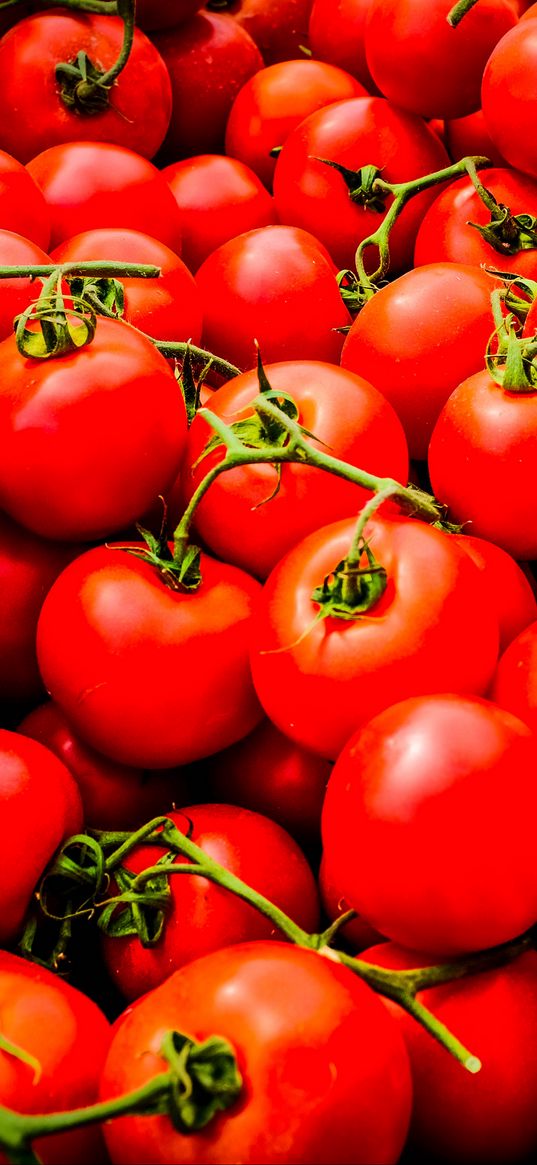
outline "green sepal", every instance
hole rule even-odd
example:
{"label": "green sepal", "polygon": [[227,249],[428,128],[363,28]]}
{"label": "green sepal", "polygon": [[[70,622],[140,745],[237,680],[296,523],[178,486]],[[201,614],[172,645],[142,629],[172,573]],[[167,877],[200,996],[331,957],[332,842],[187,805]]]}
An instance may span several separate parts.
{"label": "green sepal", "polygon": [[120,318],[124,317],[125,305],[125,294],[124,285],[120,279],[114,278],[101,278],[74,276],[66,276],[66,280],[74,297],[86,303],[89,299],[92,308],[99,312],[99,307],[103,308],[106,314],[112,314]]}
{"label": "green sepal", "polygon": [[350,199],[358,205],[381,214],[385,214],[387,194],[375,188],[375,183],[381,174],[381,170],[373,165],[367,165],[357,170],[352,170],[333,160],[315,156],[313,160],[317,161],[334,169],[339,173],[348,189]]}
{"label": "green sepal", "polygon": [[501,254],[516,255],[521,251],[537,249],[537,219],[533,216],[526,214],[512,215],[508,207],[502,204],[498,204],[498,216],[489,223],[483,225],[468,221],[467,225],[478,231],[485,241]]}
{"label": "green sepal", "polygon": [[[95,313],[89,306],[76,299],[66,308],[58,308],[55,297],[43,297],[31,305],[25,311],[14,319],[15,336],[18,349],[22,356],[33,359],[43,359],[56,358],[78,350],[92,342],[95,333],[97,321]],[[30,321],[38,323],[40,330],[36,331],[26,326]]]}
{"label": "green sepal", "polygon": [[164,868],[162,874],[155,874],[146,880],[141,890],[133,890],[132,886],[138,874],[120,865],[113,873],[120,893],[102,907],[97,923],[98,927],[109,936],[115,938],[136,935],[144,948],[155,946],[161,938],[171,900],[171,891],[164,867],[175,861],[176,853],[163,855],[155,864]]}
{"label": "green sepal", "polygon": [[[382,597],[387,585],[387,573],[384,567],[377,562],[368,542],[362,539],[358,562],[350,562],[344,557],[324,579],[323,583],[312,592],[311,599],[321,607],[320,615],[324,618],[329,616],[350,621],[366,614]],[[361,567],[360,563],[365,553],[367,565]]]}
{"label": "green sepal", "polygon": [[59,86],[59,96],[66,107],[81,115],[92,115],[106,110],[109,105],[109,85],[102,85],[102,79],[105,74],[103,70],[96,67],[85,51],[81,50],[73,62],[59,62],[55,68],[55,76]]}
{"label": "green sepal", "polygon": [[235,1053],[231,1045],[225,1038],[213,1035],[201,1043],[179,1032],[175,1031],[167,1034],[161,1048],[161,1055],[167,1060],[174,1077],[170,1095],[162,1100],[162,1110],[168,1114],[175,1128],[182,1133],[193,1133],[206,1127],[217,1113],[225,1111],[235,1102],[241,1093],[243,1081],[237,1065]]}

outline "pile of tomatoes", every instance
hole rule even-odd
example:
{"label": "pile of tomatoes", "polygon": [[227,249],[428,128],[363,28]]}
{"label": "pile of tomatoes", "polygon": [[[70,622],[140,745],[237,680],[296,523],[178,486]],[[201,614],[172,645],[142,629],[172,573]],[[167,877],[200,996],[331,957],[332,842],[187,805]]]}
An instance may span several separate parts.
{"label": "pile of tomatoes", "polygon": [[530,1161],[537,1151],[537,867],[533,853],[537,814],[537,220],[537,4],[514,0],[219,0],[65,0],[56,7],[14,0],[0,15],[0,1160],[27,1163],[356,1165]]}

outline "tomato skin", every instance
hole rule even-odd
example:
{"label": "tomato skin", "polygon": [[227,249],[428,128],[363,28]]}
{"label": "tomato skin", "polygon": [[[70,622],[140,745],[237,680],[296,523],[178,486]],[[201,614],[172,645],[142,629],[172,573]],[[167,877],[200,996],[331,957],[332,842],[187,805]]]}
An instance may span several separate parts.
{"label": "tomato skin", "polygon": [[[534,1102],[537,1079],[537,1061],[534,1035],[537,1031],[536,952],[528,951],[515,960],[503,966],[418,993],[418,999],[436,1015],[482,1061],[482,1069],[470,1078],[426,1031],[395,1003],[385,1000],[388,1010],[398,1019],[410,1057],[414,1089],[413,1114],[410,1131],[410,1144],[427,1159],[463,1162],[472,1165],[531,1159],[537,1144],[537,1121]],[[388,943],[362,952],[363,959],[376,965],[396,969],[408,969],[436,962]]]}
{"label": "tomato skin", "polygon": [[274,225],[247,232],[223,244],[206,259],[195,276],[201,293],[204,319],[202,338],[204,346],[244,369],[256,367],[257,355],[254,340],[258,340],[261,355],[265,363],[283,360],[308,359],[337,363],[344,339],[335,329],[349,325],[351,317],[340,296],[334,266],[322,243],[307,232],[291,226]]}
{"label": "tomato skin", "polygon": [[[42,361],[20,355],[13,337],[0,344],[3,375],[0,397],[0,427],[3,455],[0,471],[0,499],[5,510],[16,520],[43,537],[76,541],[102,537],[138,518],[166,487],[176,472],[186,434],[186,411],[170,366],[149,341],[118,322],[100,318],[92,343],[60,358]],[[129,419],[128,434],[124,431],[126,414]]]}
{"label": "tomato skin", "polygon": [[479,156],[488,158],[497,168],[505,168],[507,164],[505,159],[492,141],[486,126],[483,113],[481,109],[462,118],[448,119],[444,120],[444,139],[449,154],[454,162],[468,156]]}
{"label": "tomato skin", "polygon": [[355,523],[347,520],[324,527],[302,541],[282,559],[266,581],[253,621],[251,656],[254,684],[267,715],[296,742],[334,760],[351,734],[377,712],[408,696],[446,690],[484,694],[493,673],[498,651],[498,622],[479,572],[464,550],[439,531],[412,519],[387,520],[376,517],[365,527],[374,555],[388,573],[388,587],[366,617],[348,621],[330,617],[316,620],[320,607],[310,599],[313,591],[349,551]]}
{"label": "tomato skin", "polygon": [[136,767],[164,768],[187,763],[231,744],[252,729],[262,716],[249,675],[247,648],[251,610],[260,588],[255,580],[237,569],[202,555],[202,586],[191,594],[170,589],[151,565],[113,545],[94,548],[73,562],[51,588],[42,609],[38,627],[38,657],[45,684],[83,740],[112,759]]}
{"label": "tomato skin", "polygon": [[[170,79],[165,65],[153,43],[139,29],[135,30],[131,55],[114,86],[110,104],[104,111],[89,115],[80,114],[62,101],[54,67],[61,62],[75,63],[79,52],[85,51],[92,62],[106,71],[112,67],[119,55],[123,38],[123,23],[120,18],[101,14],[66,12],[57,9],[30,16],[16,24],[0,41],[0,67],[4,81],[0,96],[1,146],[24,163],[40,152],[55,145],[80,139],[115,142],[150,158],[156,153],[165,135],[171,114],[172,98]],[[152,111],[151,118],[147,117],[148,102]],[[143,87],[138,83],[141,74],[144,80]]]}
{"label": "tomato skin", "polygon": [[537,26],[531,19],[520,22],[501,39],[490,55],[483,74],[481,92],[483,112],[488,131],[494,143],[511,166],[537,178],[537,146],[534,133],[536,106],[535,90],[532,81],[537,60]]}
{"label": "tomato skin", "polygon": [[170,4],[170,0],[137,0],[136,9],[136,22],[143,29],[153,31],[166,28],[174,27],[191,18],[203,5],[204,0],[173,0]]}
{"label": "tomato skin", "polygon": [[[407,699],[385,709],[348,740],[333,769],[323,807],[322,832],[325,855],[346,901],[383,934],[410,949],[449,957],[507,942],[531,926],[537,911],[537,875],[532,867],[531,826],[537,802],[537,789],[534,776],[537,759],[537,740],[522,721],[487,700],[449,693]],[[453,850],[453,837],[458,838],[457,856]]]}
{"label": "tomato skin", "polygon": [[276,218],[273,200],[254,172],[237,159],[214,154],[204,154],[173,163],[163,169],[163,173],[175,198],[181,214],[182,254],[184,261],[193,273],[210,254],[223,243],[247,231],[275,223]]}
{"label": "tomato skin", "polygon": [[511,643],[500,658],[491,689],[491,697],[503,708],[517,716],[527,724],[533,732],[537,732],[537,622],[533,622],[521,632]]}
{"label": "tomato skin", "polygon": [[[282,465],[278,493],[270,499],[277,482],[276,469],[270,465],[247,466],[224,473],[211,486],[196,511],[195,526],[207,546],[220,557],[264,579],[286,551],[313,530],[330,521],[356,514],[371,495],[357,486],[324,471],[298,464]],[[323,361],[297,360],[265,365],[265,373],[273,389],[289,393],[299,408],[298,423],[315,435],[317,448],[329,448],[332,455],[366,471],[408,482],[408,451],[403,429],[391,405],[366,381]],[[248,404],[260,394],[257,371],[253,369],[223,386],[205,406],[229,425],[253,413]],[[198,415],[190,427],[182,473],[184,497],[189,498],[210,468],[222,460],[222,448],[209,455],[196,468],[196,463],[213,432],[206,420]]]}
{"label": "tomato skin", "polygon": [[261,1165],[326,1165],[337,1160],[342,1165],[396,1162],[404,1143],[411,1105],[408,1059],[397,1026],[375,994],[351,972],[316,953],[276,942],[256,942],[220,950],[182,969],[130,1008],[116,1023],[101,1085],[102,1099],[115,1096],[150,1079],[165,1068],[159,1049],[165,1030],[178,1028],[201,1040],[217,1032],[233,1045],[245,1084],[243,1096],[224,1115],[191,1138],[176,1131],[167,1117],[121,1118],[106,1125],[107,1147],[114,1165],[206,1165],[257,1162]]}
{"label": "tomato skin", "polygon": [[366,23],[371,0],[313,0],[309,23],[309,42],[314,57],[341,67],[355,76],[371,94],[378,93],[366,61],[364,40]]}
{"label": "tomato skin", "polygon": [[308,45],[308,18],[312,0],[272,0],[268,6],[265,0],[227,0],[226,9],[237,24],[249,34],[260,49],[265,65],[269,66],[274,63],[298,57]]}
{"label": "tomato skin", "polygon": [[125,292],[124,317],[127,321],[156,339],[199,342],[202,325],[200,297],[192,275],[183,261],[162,242],[140,232],[127,229],[102,228],[83,232],[64,242],[54,249],[52,259],[58,263],[94,260],[109,260],[155,265],[161,269],[161,275],[155,279],[122,279]]}
{"label": "tomato skin", "polygon": [[[33,1079],[32,1068],[0,1049],[0,1103],[23,1113],[42,1113],[62,1111],[93,1103],[97,1098],[99,1077],[110,1043],[111,1030],[106,1018],[95,1003],[60,977],[37,965],[6,951],[0,951],[0,995],[2,999],[2,1036],[38,1059],[41,1069],[39,1079]],[[45,1165],[68,1165],[74,1161],[83,1165],[104,1160],[101,1132],[95,1127],[75,1130],[37,1139],[34,1148]]]}
{"label": "tomato skin", "polygon": [[325,62],[308,59],[284,61],[260,70],[243,85],[236,97],[230,111],[226,127],[225,143],[226,153],[241,160],[257,173],[267,188],[271,189],[276,160],[270,156],[271,149],[282,146],[289,135],[309,114],[334,102],[367,95],[366,89],[351,75]]}
{"label": "tomato skin", "polygon": [[523,568],[508,554],[493,542],[467,534],[452,535],[484,573],[484,577],[490,592],[498,606],[498,617],[500,636],[500,651],[501,653],[520,632],[537,618],[537,603],[534,591],[528,577]]}
{"label": "tomato skin", "polygon": [[42,249],[46,249],[50,241],[50,214],[43,195],[38,186],[21,163],[4,151],[0,149],[0,226],[2,230],[8,230],[29,239]]}
{"label": "tomato skin", "polygon": [[[172,875],[169,880],[172,901],[159,942],[153,947],[144,948],[137,936],[103,937],[103,953],[108,970],[118,988],[129,1001],[155,988],[179,968],[213,951],[242,942],[283,937],[270,920],[235,895],[202,877],[187,875]],[[273,902],[309,933],[319,928],[319,901],[313,873],[297,844],[279,825],[260,814],[228,804],[190,805],[168,815],[180,832],[185,833],[208,855]],[[166,850],[140,845],[126,859],[125,866],[136,873],[151,867]]]}
{"label": "tomato skin", "polygon": [[[488,225],[491,217],[469,178],[463,177],[447,187],[435,200],[426,212],[416,238],[414,257],[415,266],[446,261],[467,264],[494,266],[531,278],[537,276],[537,249],[521,250],[513,255],[498,251],[470,224]],[[508,207],[513,215],[525,214],[537,216],[537,182],[525,175],[509,169],[498,168],[484,171],[481,175],[482,182],[498,203]]]}
{"label": "tomato skin", "polygon": [[[377,229],[380,221],[378,212],[352,201],[345,181],[339,173],[318,159],[328,159],[355,171],[366,165],[376,165],[388,182],[404,181],[441,169],[449,164],[448,156],[438,137],[421,119],[381,98],[373,97],[358,97],[331,105],[309,115],[288,137],[279,156],[274,174],[274,196],[280,221],[308,230],[323,242],[339,267],[353,269],[355,252],[359,243]],[[391,274],[411,266],[413,243],[424,210],[435,195],[426,190],[411,200],[398,219],[390,236]],[[379,263],[376,250],[365,257],[369,270],[373,271]],[[391,205],[391,198],[386,201],[386,209]]]}
{"label": "tomato skin", "polygon": [[[432,487],[437,497],[448,506],[451,520],[468,523],[468,532],[496,543],[515,558],[525,560],[537,557],[537,535],[535,521],[537,498],[532,467],[537,451],[537,392],[523,393],[507,392],[484,371],[467,378],[451,394],[436,423],[430,442],[428,461]],[[502,467],[501,482],[498,475],[498,464]]]}
{"label": "tomato skin", "polygon": [[0,729],[1,812],[0,817],[0,943],[5,946],[16,941],[36,885],[49,861],[64,839],[80,831],[82,824],[82,806],[77,786],[68,769],[44,746],[9,730]]}
{"label": "tomato skin", "polygon": [[341,365],[371,381],[388,399],[399,415],[406,433],[411,457],[424,460],[434,425],[449,395],[465,377],[483,368],[487,344],[494,327],[490,296],[497,283],[484,271],[469,265],[449,263],[433,263],[410,271],[377,292],[354,321],[346,338],[341,355]]}
{"label": "tomato skin", "polygon": [[76,141],[48,148],[33,158],[27,165],[28,171],[44,194],[51,218],[50,246],[54,247],[77,234],[82,226],[85,230],[102,227],[112,227],[136,229],[158,238],[179,255],[181,247],[181,231],[179,211],[163,175],[152,163],[135,152],[120,145],[104,142]]}
{"label": "tomato skin", "polygon": [[511,0],[481,0],[480,4],[467,13],[456,29],[451,28],[446,19],[452,6],[449,0],[430,0],[425,9],[420,0],[371,0],[365,34],[366,61],[374,80],[383,94],[393,102],[424,117],[455,118],[470,114],[479,108],[481,78],[488,58],[495,45],[516,23],[516,15]]}

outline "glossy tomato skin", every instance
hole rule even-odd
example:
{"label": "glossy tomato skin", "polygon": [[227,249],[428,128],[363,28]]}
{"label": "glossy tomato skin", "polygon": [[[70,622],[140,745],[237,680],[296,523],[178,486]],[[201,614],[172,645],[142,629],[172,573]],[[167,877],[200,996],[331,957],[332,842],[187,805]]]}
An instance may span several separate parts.
{"label": "glossy tomato skin", "polygon": [[227,121],[225,141],[226,153],[243,161],[257,173],[268,189],[272,189],[272,182],[276,161],[270,151],[281,146],[289,135],[309,114],[334,102],[367,95],[366,89],[350,74],[328,63],[305,58],[285,61],[262,69],[247,81],[236,96]]}
{"label": "glossy tomato skin", "polygon": [[216,154],[205,154],[182,160],[165,167],[163,171],[181,213],[182,256],[189,269],[194,273],[213,250],[237,235],[277,222],[272,198],[255,173],[238,159]]}
{"label": "glossy tomato skin", "polygon": [[481,94],[484,118],[492,140],[510,165],[537,178],[537,146],[534,133],[536,102],[535,90],[532,81],[537,59],[537,26],[533,20],[525,20],[520,22],[501,39],[490,55],[483,74]]}
{"label": "glossy tomato skin", "polygon": [[[38,659],[47,688],[85,741],[118,762],[139,767],[166,768],[195,760],[230,744],[251,730],[262,716],[249,675],[247,647],[252,606],[260,590],[258,582],[238,569],[202,555],[202,586],[192,593],[171,589],[151,564],[113,545],[95,548],[75,561],[57,580],[42,609],[38,627]],[[63,634],[58,644],[58,628]]]}
{"label": "glossy tomato skin", "polygon": [[[393,1002],[386,1000],[386,1006],[399,1022],[410,1057],[414,1090],[414,1101],[409,1140],[412,1147],[422,1158],[476,1165],[531,1159],[537,1144],[537,1122],[534,1099],[537,1080],[537,1059],[533,1032],[537,1032],[537,954],[529,950],[512,962],[417,994],[419,999],[482,1061],[481,1071],[470,1077],[418,1023]],[[364,951],[361,957],[369,963],[397,970],[425,966],[438,960],[420,956],[389,943]],[[506,1074],[506,1063],[512,1066]]]}
{"label": "glossy tomato skin", "polygon": [[82,824],[82,806],[77,786],[68,769],[43,745],[3,728],[0,732],[0,831],[0,866],[1,882],[0,941],[4,947],[17,940],[33,893],[49,861],[64,839],[80,831]]}
{"label": "glossy tomato skin", "polygon": [[48,247],[50,239],[50,214],[43,195],[38,186],[23,165],[8,153],[0,149],[0,229],[11,231],[31,240],[38,246],[44,249]]}
{"label": "glossy tomato skin", "polygon": [[388,584],[384,593],[365,616],[352,620],[318,618],[320,607],[310,596],[349,551],[355,523],[347,520],[321,528],[297,545],[281,561],[268,578],[253,623],[251,658],[255,686],[266,713],[295,741],[334,760],[351,734],[377,712],[408,696],[446,690],[483,694],[491,680],[498,651],[498,624],[485,585],[469,556],[443,533],[413,519],[374,519],[365,528],[375,559],[387,570]]}
{"label": "glossy tomato skin", "polygon": [[169,127],[159,155],[161,162],[171,163],[191,155],[223,152],[226,121],[235,97],[248,78],[263,67],[263,57],[251,36],[226,13],[204,9],[183,24],[168,31],[154,34],[153,39],[168,69],[172,85],[173,107]]}
{"label": "glossy tomato skin", "polygon": [[[312,0],[272,0],[268,6],[265,0],[227,0],[226,9],[232,17],[252,38],[260,49],[265,65],[296,58],[308,47],[308,19]],[[213,7],[209,1],[208,8]]]}
{"label": "glossy tomato skin", "polygon": [[371,0],[365,34],[366,60],[374,80],[383,94],[395,103],[426,118],[462,117],[479,109],[481,79],[486,62],[495,45],[517,22],[512,0],[485,0],[467,13],[456,29],[450,27],[446,19],[451,8],[450,0],[433,0],[424,8],[420,0]]}
{"label": "glossy tomato skin", "polygon": [[[103,953],[110,974],[124,996],[130,1001],[155,988],[179,968],[206,954],[242,942],[283,937],[270,920],[228,890],[198,876],[172,875],[169,880],[172,897],[161,938],[155,946],[144,948],[137,935],[121,937],[104,936]],[[319,928],[319,901],[314,876],[298,845],[279,825],[262,815],[230,804],[191,805],[168,814],[173,823],[207,854],[275,904],[309,933]],[[128,869],[138,873],[153,865],[167,850],[139,845],[124,862]]]}
{"label": "glossy tomato skin", "polygon": [[[532,466],[537,450],[537,392],[508,392],[495,382],[486,370],[464,380],[449,397],[437,421],[430,442],[428,460],[432,486],[437,497],[448,506],[451,519],[465,524],[466,531],[496,543],[518,560],[534,559],[537,555],[537,533],[535,529],[536,496]],[[497,472],[501,464],[501,480]]]}
{"label": "glossy tomato skin", "polygon": [[449,154],[454,162],[468,156],[484,157],[490,160],[495,167],[505,168],[506,160],[493,142],[486,126],[483,113],[481,109],[462,118],[447,119],[443,122],[445,143]]}
{"label": "glossy tomato skin", "polygon": [[329,62],[346,70],[356,77],[371,94],[378,93],[366,61],[365,50],[365,31],[371,0],[313,0],[309,22],[309,43],[314,58]]}
{"label": "glossy tomato skin", "polygon": [[0,429],[3,451],[0,473],[0,500],[6,512],[40,536],[77,541],[103,537],[137,519],[165,489],[177,470],[186,434],[186,411],[171,368],[150,341],[116,321],[100,318],[92,343],[58,359],[39,360],[19,354],[14,337],[0,344],[3,375],[0,397]]}
{"label": "glossy tomato skin", "polygon": [[531,926],[537,911],[537,876],[532,868],[531,827],[537,795],[534,773],[537,756],[537,741],[523,721],[484,699],[451,694],[437,694],[405,700],[388,707],[349,739],[333,768],[323,808],[322,829],[324,852],[347,902],[383,934],[409,948],[450,957],[507,942]]}
{"label": "glossy tomato skin", "polygon": [[[438,196],[426,212],[417,235],[414,254],[414,266],[446,261],[495,267],[531,278],[537,275],[537,247],[512,253],[492,246],[472,224],[487,226],[492,217],[469,178],[463,177],[450,185]],[[481,172],[480,179],[499,204],[508,208],[512,215],[537,216],[537,180],[512,170],[498,168]]]}
{"label": "glossy tomato skin", "polygon": [[396,1162],[404,1144],[411,1106],[408,1060],[397,1026],[375,994],[351,972],[316,953],[276,942],[255,942],[221,950],[196,961],[170,977],[163,985],[136,1003],[117,1022],[102,1078],[101,1097],[113,1097],[150,1079],[166,1068],[159,1051],[166,1030],[182,1030],[201,1040],[216,1032],[231,1041],[245,1085],[242,1097],[224,1115],[192,1137],[175,1131],[168,1117],[119,1119],[106,1125],[107,1147],[114,1165],[195,1165],[257,1162],[261,1165],[327,1165],[336,1160],[343,1165]]}
{"label": "glossy tomato skin", "polygon": [[434,263],[410,271],[377,292],[354,321],[345,341],[341,357],[341,365],[369,379],[390,401],[401,419],[406,433],[411,457],[424,460],[435,421],[450,394],[464,378],[483,369],[488,341],[494,328],[490,297],[496,285],[495,280],[484,271],[466,264]]}
{"label": "glossy tomato skin", "polygon": [[127,229],[102,228],[83,232],[64,242],[54,249],[52,259],[58,263],[94,260],[111,260],[154,265],[160,269],[161,275],[156,279],[130,278],[121,280],[125,291],[124,319],[156,339],[162,340],[199,342],[202,324],[200,297],[192,275],[180,257],[162,242],[141,232]]}
{"label": "glossy tomato skin", "polygon": [[[0,41],[0,67],[4,80],[0,97],[0,146],[24,163],[43,150],[55,145],[79,139],[116,142],[150,159],[156,153],[165,135],[171,115],[172,102],[171,83],[166,67],[155,46],[139,29],[135,30],[133,46],[129,59],[113,87],[110,103],[105,110],[90,114],[81,114],[62,100],[55,70],[57,63],[74,63],[80,51],[86,52],[93,64],[105,71],[113,66],[119,55],[123,38],[123,23],[120,18],[103,14],[66,12],[57,9],[31,16],[17,23]],[[140,74],[145,79],[142,87],[139,82]],[[147,118],[148,103],[153,111]]]}
{"label": "glossy tomato skin", "polygon": [[[211,486],[196,511],[195,524],[200,535],[215,554],[264,579],[286,551],[313,530],[330,521],[357,514],[371,495],[356,485],[317,468],[296,464],[282,465],[278,493],[271,497],[278,481],[276,468],[268,465],[248,466],[223,473]],[[315,436],[316,446],[367,472],[408,482],[408,451],[402,426],[392,407],[367,381],[325,362],[298,360],[265,365],[265,373],[272,388],[290,394],[298,407],[298,423]],[[257,373],[254,369],[227,383],[205,406],[229,425],[253,413],[248,405],[260,394]],[[217,450],[195,466],[213,432],[205,419],[198,415],[191,425],[182,472],[185,496],[189,498],[210,468],[222,460],[223,450]]]}
{"label": "glossy tomato skin", "polygon": [[[96,1102],[100,1074],[108,1049],[111,1033],[110,1025],[97,1005],[59,976],[12,953],[0,951],[0,993],[2,1000],[2,1036],[38,1060],[41,1070],[38,1078],[33,1078],[32,1068],[0,1049],[0,1103],[19,1112],[38,1114],[69,1110]],[[69,1165],[75,1160],[83,1165],[104,1161],[104,1148],[98,1126],[68,1131],[41,1138],[35,1142],[35,1148],[45,1165]]]}
{"label": "glossy tomato skin", "polygon": [[150,161],[124,146],[106,142],[75,141],[45,149],[28,163],[27,170],[43,192],[51,218],[51,248],[79,233],[82,226],[86,230],[102,227],[135,228],[157,238],[180,255],[181,232],[179,211],[163,175]]}
{"label": "glossy tomato skin", "polygon": [[[377,229],[380,221],[378,211],[360,205],[351,199],[349,190],[342,175],[319,159],[329,159],[353,171],[369,165],[378,167],[387,182],[405,181],[441,169],[450,163],[439,137],[419,118],[378,97],[357,97],[343,102],[338,102],[310,114],[288,137],[279,156],[274,174],[274,195],[280,221],[308,230],[323,242],[339,267],[353,269],[355,252],[359,243]],[[390,236],[391,274],[411,267],[413,243],[422,215],[434,196],[427,190],[411,200],[398,219]],[[365,256],[372,272],[378,265],[378,253],[374,251]],[[392,199],[386,201],[387,209]]]}
{"label": "glossy tomato skin", "polygon": [[511,643],[500,658],[491,689],[491,696],[498,704],[523,720],[533,731],[537,733],[537,622],[534,621],[520,633]]}
{"label": "glossy tomato skin", "polygon": [[348,326],[351,317],[340,296],[335,267],[322,243],[307,232],[291,226],[274,225],[247,232],[217,248],[203,263],[195,276],[201,294],[204,319],[202,338],[205,346],[243,369],[254,368],[257,362],[256,339],[264,362],[300,359],[310,359],[338,363],[344,338],[336,329]]}
{"label": "glossy tomato skin", "polygon": [[[0,341],[13,334],[15,317],[27,309],[32,302],[38,298],[41,285],[30,278],[3,278],[0,282]],[[40,265],[50,263],[50,257],[35,243],[29,239],[13,232],[0,228],[0,253],[2,265]]]}
{"label": "glossy tomato skin", "polygon": [[498,617],[500,636],[500,652],[502,652],[516,636],[537,618],[537,603],[529,574],[508,553],[492,542],[469,534],[462,533],[453,536],[483,572],[483,576],[490,592],[498,608]]}

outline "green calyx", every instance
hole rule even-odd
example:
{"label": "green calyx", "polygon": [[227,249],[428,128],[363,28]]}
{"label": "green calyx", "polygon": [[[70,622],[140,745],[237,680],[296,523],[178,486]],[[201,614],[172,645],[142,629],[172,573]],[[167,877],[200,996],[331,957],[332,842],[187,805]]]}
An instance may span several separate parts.
{"label": "green calyx", "polygon": [[505,255],[515,255],[524,250],[531,250],[537,248],[537,218],[528,214],[512,215],[509,208],[502,204],[497,204],[497,210],[489,224],[483,225],[471,222],[467,224],[479,232],[483,239],[499,253]]}
{"label": "green calyx", "polygon": [[95,65],[84,51],[80,51],[74,62],[62,62],[57,64],[55,70],[56,79],[59,85],[59,94],[62,101],[67,108],[80,115],[90,116],[104,112],[110,105],[110,89],[114,83],[106,80],[106,72]]}
{"label": "green calyx", "polygon": [[[311,596],[312,601],[320,605],[319,618],[333,617],[346,620],[356,619],[366,614],[382,597],[387,585],[387,573],[384,567],[377,562],[368,542],[361,538],[357,557],[351,561],[350,557],[341,560],[331,573],[325,577],[322,584],[314,590]],[[364,555],[366,561],[362,566]]]}
{"label": "green calyx", "polygon": [[178,1131],[185,1133],[195,1132],[207,1126],[217,1113],[227,1110],[239,1096],[242,1089],[242,1079],[231,1044],[225,1038],[213,1035],[201,1043],[177,1031],[168,1032],[160,1052],[168,1063],[173,1074],[172,1086],[168,1095],[163,1102],[163,1108]]}
{"label": "green calyx", "polygon": [[386,200],[390,192],[382,189],[378,184],[381,173],[380,169],[373,165],[367,165],[357,170],[352,170],[330,159],[315,157],[315,160],[336,170],[341,176],[347,187],[351,201],[358,205],[383,214],[386,208]]}

